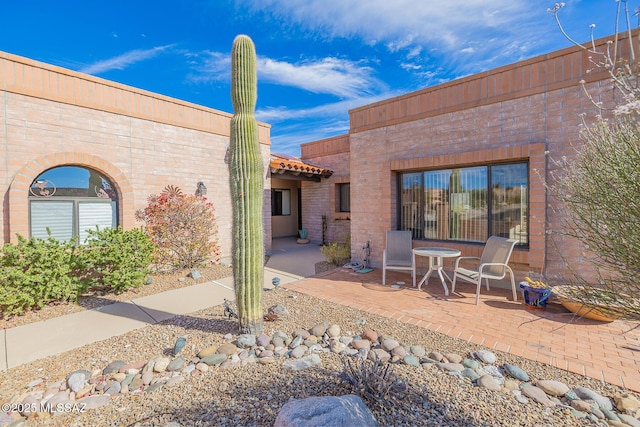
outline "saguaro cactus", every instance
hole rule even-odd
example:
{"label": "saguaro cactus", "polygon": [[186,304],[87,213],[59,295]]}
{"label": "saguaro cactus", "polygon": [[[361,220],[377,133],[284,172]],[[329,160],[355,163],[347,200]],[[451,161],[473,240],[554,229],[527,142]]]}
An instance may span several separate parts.
{"label": "saguaro cactus", "polygon": [[262,303],[264,255],[263,218],[263,169],[258,136],[258,126],[254,114],[257,97],[257,79],[255,46],[247,35],[239,35],[234,40],[232,50],[231,96],[234,112],[231,122],[230,137],[230,184],[233,207],[232,246],[232,261],[235,293],[240,327],[240,333],[260,334],[263,328]]}

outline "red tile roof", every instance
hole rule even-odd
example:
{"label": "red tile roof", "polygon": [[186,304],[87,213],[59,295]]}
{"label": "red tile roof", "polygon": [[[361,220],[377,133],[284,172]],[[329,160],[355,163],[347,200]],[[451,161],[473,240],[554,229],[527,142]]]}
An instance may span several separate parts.
{"label": "red tile roof", "polygon": [[287,173],[296,176],[302,174],[303,176],[310,177],[316,176],[317,177],[327,178],[334,174],[332,170],[303,162],[301,159],[291,156],[272,153],[271,155],[270,168],[272,174],[283,174]]}

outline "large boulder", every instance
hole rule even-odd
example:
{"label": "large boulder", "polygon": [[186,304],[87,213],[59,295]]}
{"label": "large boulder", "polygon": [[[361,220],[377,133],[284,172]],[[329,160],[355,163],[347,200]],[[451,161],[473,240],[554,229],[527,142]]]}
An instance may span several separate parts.
{"label": "large boulder", "polygon": [[353,395],[343,396],[320,396],[297,400],[293,398],[283,406],[277,416],[274,427],[323,427],[380,426],[375,418],[359,396]]}

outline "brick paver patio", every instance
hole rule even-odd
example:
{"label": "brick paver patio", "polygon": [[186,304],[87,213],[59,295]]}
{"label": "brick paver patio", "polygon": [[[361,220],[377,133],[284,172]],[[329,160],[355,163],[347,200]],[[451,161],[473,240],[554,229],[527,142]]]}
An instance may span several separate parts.
{"label": "brick paver patio", "polygon": [[[410,273],[387,272],[387,286],[381,286],[381,271],[377,269],[370,273],[360,274],[346,268],[341,268],[285,285],[286,288],[351,307],[391,318],[494,349],[548,364],[632,390],[640,392],[640,323],[620,321],[607,323],[577,318],[557,304],[549,304],[547,310],[541,312],[526,310],[522,303],[522,295],[518,289],[518,302],[512,302],[510,290],[493,288],[488,292],[482,287],[480,305],[475,306],[475,285],[462,282],[458,284],[456,292],[445,299],[443,288],[438,279],[431,278],[428,286],[424,284],[421,292],[412,287]],[[389,285],[403,280],[407,284],[395,290]]]}

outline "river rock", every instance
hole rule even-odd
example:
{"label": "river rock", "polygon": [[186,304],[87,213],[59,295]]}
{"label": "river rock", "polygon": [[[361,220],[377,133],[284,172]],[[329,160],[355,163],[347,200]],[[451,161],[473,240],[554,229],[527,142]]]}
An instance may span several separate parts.
{"label": "river rock", "polygon": [[458,364],[462,362],[463,361],[463,357],[455,353],[448,353],[443,356],[448,360],[449,363],[454,363]]}
{"label": "river rock", "polygon": [[496,362],[496,357],[494,353],[488,350],[482,349],[474,352],[473,355],[475,358],[487,364],[492,364]]}
{"label": "river rock", "polygon": [[321,359],[319,355],[314,353],[308,356],[295,360],[287,362],[283,364],[284,369],[289,370],[300,370],[319,365],[322,363]]}
{"label": "river rock", "polygon": [[[303,328],[298,328],[293,332],[292,337],[296,337],[300,336],[302,340],[306,339],[311,335],[308,330],[302,329]],[[274,335],[274,338],[279,335],[277,331]],[[283,333],[284,335],[283,339],[287,339],[287,335]]]}
{"label": "river rock", "polygon": [[153,384],[152,384],[145,389],[144,391],[148,393],[150,393],[160,389],[164,386],[165,383],[161,382],[157,382]]}
{"label": "river rock", "polygon": [[334,339],[333,341],[332,339],[329,345],[330,349],[333,353],[339,354],[343,352],[346,348],[348,344],[346,344]]}
{"label": "river rock", "polygon": [[78,401],[78,405],[79,404],[87,410],[94,409],[105,405],[109,403],[110,399],[110,395],[106,394],[102,394],[100,395],[95,395],[83,398]]}
{"label": "river rock", "polygon": [[324,321],[324,322],[318,324],[309,330],[309,333],[317,337],[322,337],[325,333],[329,327],[329,325],[328,321]]}
{"label": "river rock", "polygon": [[460,371],[464,370],[464,366],[463,365],[458,363],[453,363],[439,362],[435,364],[441,369],[445,371],[451,372],[456,371]]}
{"label": "river rock", "polygon": [[422,346],[417,345],[414,345],[410,346],[410,353],[411,353],[419,358],[422,357],[423,357],[426,355],[426,351],[424,347]]}
{"label": "river rock", "polygon": [[108,384],[105,389],[104,394],[110,395],[114,395],[120,393],[122,387],[119,381],[113,381],[109,383]]}
{"label": "river rock", "polygon": [[444,356],[440,353],[436,351],[432,351],[434,352],[430,352],[428,355],[429,358],[436,361],[437,362],[442,362],[444,358]]}
{"label": "river rock", "polygon": [[553,380],[539,380],[536,382],[536,386],[543,390],[543,391],[549,395],[556,396],[563,396],[569,391],[569,387],[565,384],[559,381]]}
{"label": "river rock", "polygon": [[185,360],[181,357],[177,357],[177,358],[171,361],[167,366],[167,371],[171,372],[178,371],[182,370],[185,364]]}
{"label": "river rock", "polygon": [[471,359],[465,358],[462,362],[463,366],[464,366],[471,369],[476,369],[480,367],[480,365],[478,361]]}
{"label": "river rock", "polygon": [[164,357],[161,357],[156,359],[153,371],[158,373],[165,372],[168,365],[169,365],[170,361],[169,359]]}
{"label": "river rock", "polygon": [[135,372],[136,374],[142,369],[143,369],[147,362],[146,360],[139,360],[137,361],[123,365],[119,370],[118,372],[128,374],[130,374],[129,370],[138,370],[139,371]]}
{"label": "river rock", "polygon": [[359,396],[352,395],[344,396],[317,396],[298,400],[294,399],[287,402],[280,410],[275,421],[274,427],[309,426],[363,426],[378,427],[378,423],[370,411]]}
{"label": "river rock", "polygon": [[210,346],[205,348],[199,351],[200,352],[196,355],[201,359],[211,355],[217,353],[218,346],[216,345],[212,345]]}
{"label": "river rock", "polygon": [[257,345],[260,346],[265,347],[271,343],[271,337],[269,337],[269,335],[263,333],[258,336],[256,340]]}
{"label": "river rock", "polygon": [[630,415],[626,414],[619,414],[619,419],[626,424],[632,427],[640,427],[640,420]]}
{"label": "river rock", "polygon": [[472,369],[470,368],[466,368],[461,371],[460,371],[462,376],[468,378],[472,381],[476,381],[476,380],[481,377]]}
{"label": "river rock", "polygon": [[419,367],[420,365],[420,360],[415,355],[411,354],[406,354],[402,359],[405,364],[412,366]]}
{"label": "river rock", "polygon": [[67,385],[73,392],[77,392],[81,390],[85,387],[85,382],[86,378],[85,374],[80,372],[76,372],[69,376],[67,380]]}
{"label": "river rock", "polygon": [[640,408],[640,401],[629,393],[622,393],[614,395],[614,401],[617,409],[622,413],[629,414],[633,414],[636,410]]}
{"label": "river rock", "polygon": [[108,364],[103,370],[103,375],[108,375],[113,373],[118,372],[121,367],[125,366],[125,362],[121,360],[117,360]]}
{"label": "river rock", "polygon": [[371,329],[367,329],[363,331],[362,335],[362,339],[369,340],[367,341],[373,342],[377,341],[379,337],[377,333]]}
{"label": "river rock", "polygon": [[306,353],[308,349],[308,347],[304,345],[300,345],[295,348],[291,351],[291,357],[295,359],[299,359],[303,357]]}
{"label": "river rock", "polygon": [[530,385],[526,385],[521,388],[521,392],[526,396],[536,401],[546,407],[554,407],[555,403],[551,401],[543,390],[535,386]]}
{"label": "river rock", "polygon": [[360,349],[364,348],[368,351],[371,347],[371,343],[369,340],[363,339],[356,339],[352,341],[351,346],[355,349],[359,351]]}
{"label": "river rock", "polygon": [[202,358],[200,362],[206,364],[210,366],[217,365],[219,365],[224,362],[227,358],[228,357],[224,354],[215,354]]}
{"label": "river rock", "polygon": [[570,406],[579,411],[584,412],[589,412],[591,407],[591,403],[588,402],[583,400],[574,400],[570,402]]}
{"label": "river rock", "polygon": [[141,376],[142,384],[147,385],[149,385],[153,379],[154,377],[154,373],[151,371],[149,371],[145,373]]}
{"label": "river rock", "polygon": [[331,338],[335,338],[339,337],[341,333],[341,329],[339,325],[335,324],[332,324],[326,331],[327,335]]}
{"label": "river rock", "polygon": [[136,376],[129,385],[128,388],[129,391],[136,391],[140,390],[143,385],[143,383],[142,378]]}
{"label": "river rock", "polygon": [[114,380],[120,382],[126,378],[126,374],[124,373],[117,372],[108,376],[109,379]]}
{"label": "river rock", "polygon": [[68,392],[66,390],[64,391],[60,391],[55,394],[49,398],[46,402],[49,406],[55,410],[55,407],[59,404],[64,403],[68,401],[70,396]]}
{"label": "river rock", "polygon": [[477,385],[481,387],[484,387],[490,390],[495,391],[499,391],[501,390],[501,386],[499,382],[493,377],[492,376],[487,374],[488,375],[484,375],[477,379]]}
{"label": "river rock", "polygon": [[601,409],[613,410],[613,405],[610,399],[601,395],[597,392],[585,387],[577,387],[573,389],[573,390],[579,398],[586,400],[592,400],[596,402]]}
{"label": "river rock", "polygon": [[385,350],[390,352],[394,349],[399,346],[399,342],[394,339],[388,338],[387,339],[383,339],[380,344],[381,344],[381,348]]}
{"label": "river rock", "polygon": [[406,349],[403,346],[399,345],[395,347],[391,350],[391,352],[392,356],[397,357],[401,359],[405,357],[405,355],[407,355]]}
{"label": "river rock", "polygon": [[290,314],[289,313],[286,307],[282,304],[279,303],[270,307],[269,306],[268,313],[270,314],[274,314],[278,316],[282,316]]}
{"label": "river rock", "polygon": [[231,343],[224,343],[218,347],[217,352],[219,354],[224,354],[228,356],[233,355],[231,354],[237,353],[238,349],[237,346]]}
{"label": "river rock", "polygon": [[528,382],[530,379],[529,375],[523,370],[517,366],[506,363],[503,366],[505,372],[512,377],[524,382]]}
{"label": "river rock", "polygon": [[240,334],[236,340],[237,347],[240,348],[250,348],[255,346],[256,344],[256,336],[252,334]]}
{"label": "river rock", "polygon": [[370,360],[375,362],[375,361],[379,359],[382,363],[386,363],[391,359],[391,355],[386,351],[381,348],[375,348],[377,349],[370,350],[367,354],[367,358]]}

